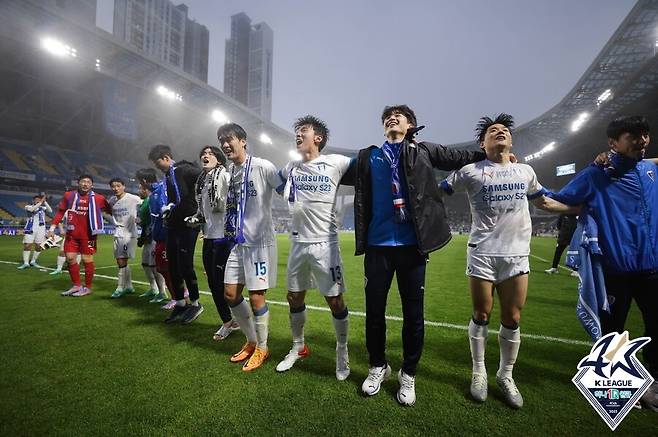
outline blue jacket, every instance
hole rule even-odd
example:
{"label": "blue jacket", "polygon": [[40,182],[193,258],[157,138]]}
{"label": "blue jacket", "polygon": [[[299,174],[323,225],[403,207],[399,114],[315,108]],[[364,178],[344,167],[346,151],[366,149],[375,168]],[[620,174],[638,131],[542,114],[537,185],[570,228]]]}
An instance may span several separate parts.
{"label": "blue jacket", "polygon": [[579,296],[576,308],[576,314],[584,328],[595,342],[602,336],[600,317],[600,311],[610,312],[606,293],[605,282],[602,267],[603,255],[598,244],[598,229],[594,220],[586,211],[579,216],[577,227],[573,235],[567,254],[566,265],[577,271],[579,275],[579,284],[578,288]]}
{"label": "blue jacket", "polygon": [[593,164],[579,172],[560,192],[550,195],[555,199],[568,205],[586,204],[598,228],[600,248],[605,255],[603,259],[603,266],[606,271],[613,273],[626,273],[658,270],[658,180],[658,166],[650,161],[645,160],[633,164],[625,171],[611,172]]}

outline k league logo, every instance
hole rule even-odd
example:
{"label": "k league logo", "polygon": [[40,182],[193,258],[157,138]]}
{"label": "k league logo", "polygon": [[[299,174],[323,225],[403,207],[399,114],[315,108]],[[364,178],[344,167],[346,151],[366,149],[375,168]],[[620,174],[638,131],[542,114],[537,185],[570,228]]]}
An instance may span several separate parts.
{"label": "k league logo", "polygon": [[598,340],[593,346],[588,356],[582,359],[578,365],[579,370],[572,381],[610,428],[613,432],[653,382],[653,378],[634,355],[652,339],[648,337],[642,337],[629,341],[627,330],[622,334],[614,332],[606,335]]}

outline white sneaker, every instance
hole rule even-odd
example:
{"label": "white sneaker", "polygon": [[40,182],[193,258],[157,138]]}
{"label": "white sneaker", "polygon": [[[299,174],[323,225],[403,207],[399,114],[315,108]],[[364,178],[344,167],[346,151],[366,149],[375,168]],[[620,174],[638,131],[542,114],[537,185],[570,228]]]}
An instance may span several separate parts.
{"label": "white sneaker", "polygon": [[292,368],[296,361],[307,357],[310,355],[310,351],[307,345],[305,343],[301,350],[298,350],[293,347],[280,363],[277,365],[276,370],[278,372],[284,372]]}
{"label": "white sneaker", "polygon": [[76,286],[74,285],[68,290],[61,293],[61,296],[71,296],[75,293],[79,292],[82,288],[81,286]]}
{"label": "white sneaker", "polygon": [[400,369],[398,376],[398,380],[400,384],[400,387],[397,393],[397,399],[400,404],[404,406],[413,406],[416,400],[415,389],[415,376],[408,375]]}
{"label": "white sneaker", "polygon": [[337,380],[342,381],[346,380],[350,374],[349,360],[348,351],[347,345],[343,346],[338,345],[336,348],[336,376]]}
{"label": "white sneaker", "polygon": [[557,268],[551,268],[546,270],[545,269],[545,273],[550,274],[558,274],[559,272]]}
{"label": "white sneaker", "polygon": [[514,380],[510,377],[506,377],[502,378],[497,375],[496,380],[503,393],[506,400],[509,405],[517,410],[523,406],[523,399],[521,394],[515,384]]}
{"label": "white sneaker", "polygon": [[478,402],[483,402],[487,399],[488,391],[488,383],[486,374],[472,373],[472,379],[470,389],[471,396]]}
{"label": "white sneaker", "polygon": [[380,391],[382,382],[389,378],[391,374],[391,367],[387,364],[386,366],[378,367],[370,367],[369,370],[368,376],[362,384],[362,389],[363,393],[369,396],[375,395]]}
{"label": "white sneaker", "polygon": [[238,322],[233,320],[229,325],[222,324],[213,336],[213,341],[219,341],[223,340],[229,336],[234,330],[239,330],[240,328]]}

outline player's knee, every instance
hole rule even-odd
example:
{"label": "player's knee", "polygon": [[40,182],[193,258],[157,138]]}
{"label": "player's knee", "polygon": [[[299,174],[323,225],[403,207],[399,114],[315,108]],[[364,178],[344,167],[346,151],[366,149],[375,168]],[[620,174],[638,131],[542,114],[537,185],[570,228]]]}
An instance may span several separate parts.
{"label": "player's knee", "polygon": [[327,303],[331,310],[332,314],[341,314],[345,309],[345,304],[343,298],[342,300],[342,295],[338,295],[340,296],[327,297],[326,299]]}
{"label": "player's knee", "polygon": [[473,312],[472,316],[475,321],[482,322],[485,324],[489,321],[490,316],[489,312],[484,311],[482,310],[474,309]]}
{"label": "player's knee", "polygon": [[291,308],[297,308],[303,305],[305,300],[303,294],[301,293],[288,292],[287,295],[287,299],[288,303]]}
{"label": "player's knee", "polygon": [[512,311],[501,314],[501,323],[506,327],[510,329],[515,329],[519,326],[520,322],[521,315],[520,310]]}

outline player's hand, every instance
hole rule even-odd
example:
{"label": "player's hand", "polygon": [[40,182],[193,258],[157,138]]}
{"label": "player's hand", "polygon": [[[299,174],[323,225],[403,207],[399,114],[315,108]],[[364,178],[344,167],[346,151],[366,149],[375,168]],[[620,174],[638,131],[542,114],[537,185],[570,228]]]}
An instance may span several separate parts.
{"label": "player's hand", "polygon": [[197,228],[201,225],[199,218],[195,215],[191,216],[189,216],[184,219],[185,224],[189,227],[192,228]]}
{"label": "player's hand", "polygon": [[47,238],[51,239],[54,238],[55,234],[54,231],[48,230],[47,234]]}
{"label": "player's hand", "polygon": [[172,203],[169,203],[161,208],[162,217],[163,219],[167,219],[171,214],[174,206],[176,206]]}
{"label": "player's hand", "polygon": [[510,162],[513,163],[517,163],[518,161],[517,157],[512,153],[510,153],[509,156]]}
{"label": "player's hand", "polygon": [[600,152],[596,157],[594,161],[595,164],[601,166],[605,166],[609,164],[608,156],[607,152]]}

